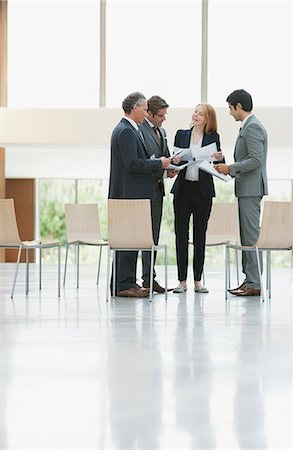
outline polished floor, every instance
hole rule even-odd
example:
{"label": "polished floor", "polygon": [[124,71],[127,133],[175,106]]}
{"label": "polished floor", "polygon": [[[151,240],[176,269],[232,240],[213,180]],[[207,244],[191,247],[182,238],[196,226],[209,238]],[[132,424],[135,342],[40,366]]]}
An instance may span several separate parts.
{"label": "polished floor", "polygon": [[[166,302],[163,295],[155,294],[152,304],[144,299],[117,299],[105,304],[105,275],[103,270],[100,288],[95,287],[95,272],[93,267],[82,266],[79,291],[74,286],[74,271],[71,267],[68,274],[68,284],[58,302],[55,269],[45,265],[42,293],[38,292],[36,268],[32,267],[30,294],[24,296],[24,270],[22,266],[14,300],[9,299],[14,265],[0,263],[1,324],[1,450],[106,450],[239,449],[293,449],[293,409],[293,269],[273,269],[272,300],[262,304],[257,297],[224,299],[224,273],[216,270],[206,269],[206,282],[210,294],[195,294],[190,283],[186,294],[169,294]],[[169,267],[169,285],[176,286],[176,273],[174,267]]]}

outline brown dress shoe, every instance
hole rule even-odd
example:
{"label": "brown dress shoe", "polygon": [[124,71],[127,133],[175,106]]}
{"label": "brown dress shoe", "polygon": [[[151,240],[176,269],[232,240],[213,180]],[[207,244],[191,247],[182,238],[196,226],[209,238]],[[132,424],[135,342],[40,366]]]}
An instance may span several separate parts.
{"label": "brown dress shoe", "polygon": [[232,289],[228,289],[228,292],[232,293],[233,295],[234,293],[234,292],[244,289],[246,286],[246,282],[244,281],[239,287]]}
{"label": "brown dress shoe", "polygon": [[153,292],[161,293],[159,294],[165,293],[165,288],[162,287],[162,285],[161,287],[157,281],[154,281],[153,286]]}
{"label": "brown dress shoe", "polygon": [[239,296],[260,296],[260,289],[256,289],[245,287],[241,290],[237,291],[234,295]]}
{"label": "brown dress shoe", "polygon": [[[159,285],[160,284],[156,281],[154,281],[153,284],[153,292],[154,292],[161,293],[159,294],[165,293],[165,288]],[[144,284],[144,288],[148,290],[149,292],[150,288],[148,286],[147,288]],[[174,289],[167,289],[167,291],[171,291]]]}
{"label": "brown dress shoe", "polygon": [[141,298],[145,298],[149,296],[149,290],[143,288],[133,287],[135,288],[130,288],[126,290],[122,291],[119,291],[117,294],[118,297],[124,297]]}

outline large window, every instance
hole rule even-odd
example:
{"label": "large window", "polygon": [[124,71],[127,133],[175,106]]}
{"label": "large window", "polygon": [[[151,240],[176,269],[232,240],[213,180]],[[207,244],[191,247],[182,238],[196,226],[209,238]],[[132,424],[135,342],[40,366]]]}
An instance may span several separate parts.
{"label": "large window", "polygon": [[235,89],[243,88],[251,92],[255,105],[268,107],[277,106],[293,106],[293,82],[292,57],[293,53],[292,22],[293,1],[235,1],[210,1],[209,6],[209,32],[208,97],[210,102],[216,106],[223,106],[228,94]]}
{"label": "large window", "polygon": [[124,97],[133,91],[141,91],[148,97],[155,94],[162,96],[173,107],[195,106],[200,100],[201,52],[201,1],[122,1],[108,0],[107,5],[107,80],[106,84],[107,88],[106,101],[108,107],[119,107]]}
{"label": "large window", "polygon": [[34,1],[23,1],[9,0],[8,5],[8,107],[13,108],[71,108],[98,107],[99,103],[99,1],[82,0]]}

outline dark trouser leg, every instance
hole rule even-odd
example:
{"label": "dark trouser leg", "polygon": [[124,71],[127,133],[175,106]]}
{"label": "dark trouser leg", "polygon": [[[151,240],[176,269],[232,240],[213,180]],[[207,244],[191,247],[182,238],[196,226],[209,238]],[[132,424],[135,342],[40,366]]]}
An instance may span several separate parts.
{"label": "dark trouser leg", "polygon": [[175,220],[176,250],[178,278],[179,281],[183,281],[187,279],[188,263],[188,253],[189,231],[189,224],[191,213],[191,206],[190,202],[189,195],[185,195],[184,191],[178,195],[174,195],[174,203],[173,201]]}
{"label": "dark trouser leg", "polygon": [[[116,288],[115,292],[123,291],[132,288],[136,287],[136,277],[137,259],[138,251],[129,252],[124,251],[122,252],[116,252]],[[111,292],[113,292],[113,270],[112,268],[111,285]]]}
{"label": "dark trouser leg", "polygon": [[[155,193],[155,196],[151,203],[152,225],[154,242],[157,245],[159,241],[159,236],[162,216],[163,198],[161,189]],[[143,285],[148,288],[150,284],[150,274],[151,252],[142,252],[142,267],[143,275],[142,273]],[[153,271],[153,278],[155,279],[156,275],[155,268]],[[156,259],[156,253],[155,255],[155,261]]]}
{"label": "dark trouser leg", "polygon": [[212,204],[212,197],[204,197],[200,194],[199,187],[197,191],[193,198],[193,234],[194,250],[193,261],[194,281],[200,281],[202,276],[203,269],[205,256],[205,251],[206,233],[208,221],[210,215]]}

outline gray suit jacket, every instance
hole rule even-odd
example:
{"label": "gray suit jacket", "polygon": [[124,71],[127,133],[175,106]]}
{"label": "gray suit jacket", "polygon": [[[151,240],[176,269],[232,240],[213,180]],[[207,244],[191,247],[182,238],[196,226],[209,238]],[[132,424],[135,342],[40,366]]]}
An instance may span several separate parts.
{"label": "gray suit jacket", "polygon": [[235,163],[230,165],[230,172],[233,177],[235,177],[235,197],[261,196],[268,194],[268,186],[266,169],[267,151],[267,132],[259,120],[253,115],[251,115],[244,124],[236,140],[234,156]]}
{"label": "gray suit jacket", "polygon": [[[162,145],[161,148],[156,138],[153,130],[149,123],[145,120],[141,125],[138,125],[143,135],[147,152],[150,158],[154,154],[158,158],[162,156],[169,157],[170,155],[168,147],[167,140],[166,131],[160,126],[159,131],[161,138]],[[163,175],[164,170],[160,170],[156,172],[153,172],[153,176],[154,186],[157,186],[159,181],[161,181],[162,196],[164,194]]]}

